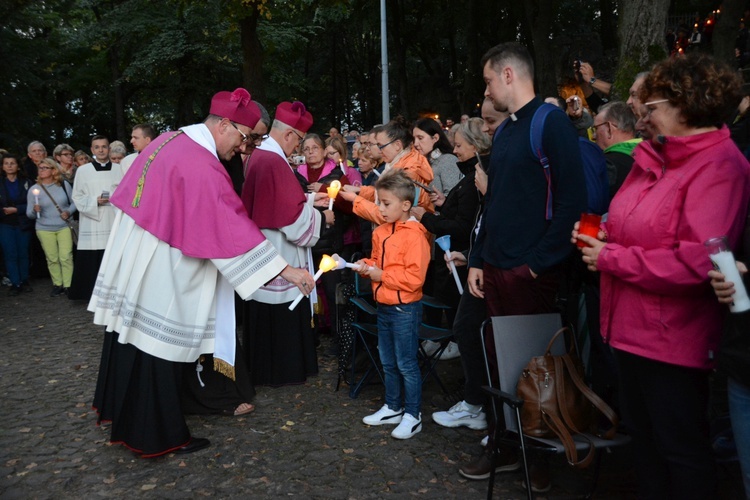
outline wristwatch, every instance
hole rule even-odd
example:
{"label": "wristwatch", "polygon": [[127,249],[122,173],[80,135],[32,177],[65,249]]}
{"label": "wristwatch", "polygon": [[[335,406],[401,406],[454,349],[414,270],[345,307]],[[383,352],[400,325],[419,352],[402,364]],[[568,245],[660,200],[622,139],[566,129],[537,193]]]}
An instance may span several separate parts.
{"label": "wristwatch", "polygon": [[596,79],[597,78],[593,77],[589,80],[589,84],[592,85],[595,83]]}

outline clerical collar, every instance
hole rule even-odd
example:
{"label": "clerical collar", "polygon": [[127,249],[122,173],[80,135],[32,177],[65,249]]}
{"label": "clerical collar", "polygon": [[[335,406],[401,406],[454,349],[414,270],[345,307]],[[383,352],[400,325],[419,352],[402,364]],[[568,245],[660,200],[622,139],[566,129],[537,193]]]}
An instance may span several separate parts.
{"label": "clerical collar", "polygon": [[92,160],[92,164],[94,167],[96,171],[110,171],[112,167],[112,163],[113,162],[109,161],[105,164],[101,164],[95,160]]}

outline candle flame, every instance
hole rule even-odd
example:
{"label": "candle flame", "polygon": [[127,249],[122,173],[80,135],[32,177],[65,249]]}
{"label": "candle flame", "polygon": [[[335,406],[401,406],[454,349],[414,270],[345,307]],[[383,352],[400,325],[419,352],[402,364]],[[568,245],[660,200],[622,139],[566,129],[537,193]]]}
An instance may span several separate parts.
{"label": "candle flame", "polygon": [[335,199],[338,193],[341,188],[341,184],[339,180],[334,180],[334,182],[333,180],[328,188],[327,186],[327,190],[329,198],[334,199]]}
{"label": "candle flame", "polygon": [[327,272],[337,267],[337,261],[332,258],[331,256],[324,254],[321,259],[319,269],[325,272]]}

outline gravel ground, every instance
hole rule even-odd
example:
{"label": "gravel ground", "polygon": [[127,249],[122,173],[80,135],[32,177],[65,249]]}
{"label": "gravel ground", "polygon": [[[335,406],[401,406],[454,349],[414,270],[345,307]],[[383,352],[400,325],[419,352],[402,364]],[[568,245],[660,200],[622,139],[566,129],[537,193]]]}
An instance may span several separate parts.
{"label": "gravel ground", "polygon": [[[350,399],[347,385],[336,391],[336,358],[323,355],[331,344],[325,336],[319,351],[321,373],[303,385],[275,389],[258,387],[255,412],[242,417],[188,416],[192,435],[211,439],[211,447],[190,455],[142,459],[121,446],[110,445],[107,426],[98,427],[91,407],[101,348],[102,330],[93,324],[84,303],[49,297],[48,280],[33,280],[34,292],[11,298],[0,289],[0,334],[3,346],[0,369],[0,499],[148,496],[148,498],[245,497],[271,498],[285,496],[316,499],[403,498],[485,498],[487,481],[468,481],[457,474],[458,465],[478,454],[483,433],[464,428],[446,429],[431,422],[430,398],[439,390],[433,381],[426,382],[423,405],[424,431],[408,441],[392,440],[389,427],[364,427],[360,418],[382,406],[382,386],[365,387],[358,399]],[[633,485],[629,452],[624,448],[604,457],[597,498],[633,498]],[[591,472],[572,471],[557,457],[552,462],[553,490],[541,498],[573,498],[585,491]],[[495,498],[525,498],[520,472],[497,476]],[[439,362],[441,376],[453,389],[459,385],[460,359]]]}

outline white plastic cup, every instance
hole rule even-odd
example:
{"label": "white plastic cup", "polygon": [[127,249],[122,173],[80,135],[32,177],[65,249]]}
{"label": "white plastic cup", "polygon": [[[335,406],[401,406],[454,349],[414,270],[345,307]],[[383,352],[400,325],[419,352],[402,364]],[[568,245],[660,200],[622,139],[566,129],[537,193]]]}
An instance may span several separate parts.
{"label": "white plastic cup", "polygon": [[725,276],[726,281],[733,282],[735,291],[732,297],[733,301],[729,308],[731,313],[738,313],[750,310],[750,300],[735,261],[734,255],[729,247],[725,235],[707,240],[704,244],[708,250],[709,256],[715,268]]}

